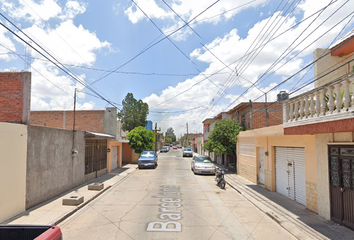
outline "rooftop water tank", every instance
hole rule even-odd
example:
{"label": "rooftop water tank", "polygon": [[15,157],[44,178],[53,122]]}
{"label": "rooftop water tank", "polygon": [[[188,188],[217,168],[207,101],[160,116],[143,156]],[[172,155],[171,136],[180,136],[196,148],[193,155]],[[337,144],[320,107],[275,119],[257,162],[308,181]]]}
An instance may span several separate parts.
{"label": "rooftop water tank", "polygon": [[281,92],[277,94],[277,101],[281,101],[288,100],[289,98],[289,94],[285,91],[279,91]]}

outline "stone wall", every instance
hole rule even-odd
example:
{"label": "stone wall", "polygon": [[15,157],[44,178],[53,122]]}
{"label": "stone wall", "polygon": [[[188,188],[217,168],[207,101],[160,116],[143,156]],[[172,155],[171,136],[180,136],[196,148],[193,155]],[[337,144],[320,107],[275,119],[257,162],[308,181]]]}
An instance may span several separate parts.
{"label": "stone wall", "polygon": [[306,207],[310,210],[316,213],[318,213],[318,197],[317,188],[317,184],[312,182],[306,181]]}
{"label": "stone wall", "polygon": [[237,171],[238,175],[242,176],[243,177],[256,184],[257,184],[257,170],[256,166],[245,163],[238,161],[237,164]]}

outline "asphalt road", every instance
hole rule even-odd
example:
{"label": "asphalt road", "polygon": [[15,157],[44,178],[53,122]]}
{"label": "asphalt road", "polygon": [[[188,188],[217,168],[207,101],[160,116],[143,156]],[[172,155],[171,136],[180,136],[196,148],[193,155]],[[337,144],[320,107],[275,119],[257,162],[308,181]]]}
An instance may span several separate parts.
{"label": "asphalt road", "polygon": [[285,230],[229,186],[226,186],[226,190],[221,190],[216,186],[213,175],[194,175],[190,168],[191,158],[182,158],[182,149],[175,150],[171,149],[168,153],[160,153],[158,167],[154,169],[141,169],[134,172],[123,182],[115,186],[59,225],[63,233],[63,239],[152,239],[213,239],[217,240],[230,239],[295,239]]}

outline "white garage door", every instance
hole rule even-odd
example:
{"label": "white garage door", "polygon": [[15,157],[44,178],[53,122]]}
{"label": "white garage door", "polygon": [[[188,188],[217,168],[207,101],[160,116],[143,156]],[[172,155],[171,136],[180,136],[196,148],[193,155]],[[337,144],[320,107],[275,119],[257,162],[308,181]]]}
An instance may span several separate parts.
{"label": "white garage door", "polygon": [[306,205],[306,200],[305,167],[305,153],[304,148],[280,147],[276,147],[276,191],[281,194],[285,196],[302,204]]}
{"label": "white garage door", "polygon": [[112,170],[118,167],[118,147],[116,146],[114,147],[112,147],[112,153],[111,151],[112,157],[112,168],[111,168]]}

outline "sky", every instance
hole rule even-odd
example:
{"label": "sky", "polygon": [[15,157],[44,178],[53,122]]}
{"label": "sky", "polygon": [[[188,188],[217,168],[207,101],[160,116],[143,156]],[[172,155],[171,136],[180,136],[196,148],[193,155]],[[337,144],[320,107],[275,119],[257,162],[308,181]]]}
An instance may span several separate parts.
{"label": "sky", "polygon": [[136,99],[140,99],[149,104],[148,120],[156,123],[163,133],[171,126],[178,137],[186,133],[186,123],[189,133],[202,132],[203,126],[202,121],[234,107],[241,102],[260,101],[275,101],[279,91],[287,91],[291,97],[313,88],[313,51],[317,48],[328,48],[339,38],[353,28],[354,0],[212,0],[195,1],[185,0],[129,0],[113,1],[107,0],[73,1],[51,0],[0,0],[0,71],[30,71],[32,75],[31,98],[31,110],[73,110],[74,93],[77,88],[77,109],[86,110],[114,107],[121,108],[122,101],[128,93],[132,93]]}

